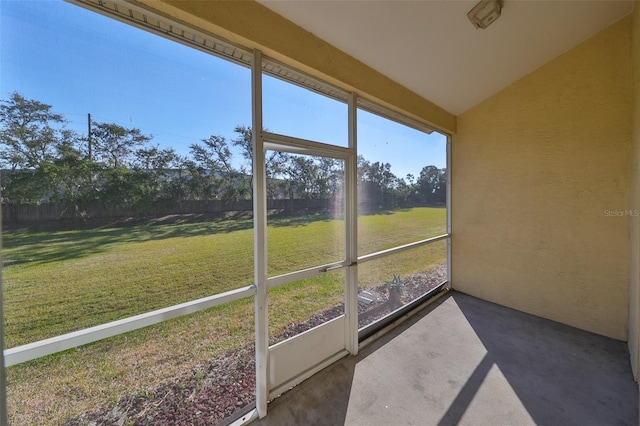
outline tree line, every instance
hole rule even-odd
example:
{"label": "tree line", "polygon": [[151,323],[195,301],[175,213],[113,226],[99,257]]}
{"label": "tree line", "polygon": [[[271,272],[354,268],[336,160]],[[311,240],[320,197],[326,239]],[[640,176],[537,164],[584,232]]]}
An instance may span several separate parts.
{"label": "tree line", "polygon": [[[52,110],[52,106],[14,92],[9,99],[0,101],[0,158],[2,203],[6,205],[17,204],[65,203],[79,212],[83,205],[102,205],[105,209],[127,207],[140,212],[157,203],[179,203],[184,201],[205,200],[237,201],[252,199],[252,128],[238,124],[234,130],[236,136],[228,141],[224,136],[213,135],[189,146],[188,155],[179,154],[172,148],[162,147],[153,141],[153,136],[115,123],[91,121],[85,136],[68,128],[66,119]],[[442,204],[446,199],[446,170],[432,165],[424,167],[417,176],[399,177],[392,173],[390,163],[371,162],[359,155],[358,162],[359,199],[382,208]],[[275,199],[328,199],[342,190],[343,165],[338,160],[268,151],[266,158],[267,187],[268,197]]]}

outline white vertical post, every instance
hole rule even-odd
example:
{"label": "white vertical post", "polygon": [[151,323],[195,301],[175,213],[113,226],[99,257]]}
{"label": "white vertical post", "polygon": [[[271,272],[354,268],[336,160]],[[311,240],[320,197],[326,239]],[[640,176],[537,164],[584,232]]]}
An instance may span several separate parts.
{"label": "white vertical post", "polygon": [[[4,358],[4,325],[3,292],[3,285],[1,275],[0,277],[0,426],[6,426],[8,423],[8,419],[6,393],[6,374]],[[2,265],[2,257],[0,254],[0,265]],[[0,236],[0,250],[2,245]],[[1,207],[0,209],[0,218],[1,216]]]}
{"label": "white vertical post", "polygon": [[263,128],[262,111],[262,53],[258,50],[254,50],[252,66],[252,132],[253,168],[253,210],[254,232],[254,281],[257,288],[255,298],[255,353],[256,375],[256,406],[259,418],[263,418],[267,414],[268,388],[268,325],[267,272],[266,213],[267,205],[264,142],[262,132]]}
{"label": "white vertical post", "polygon": [[452,229],[451,218],[451,194],[452,172],[451,166],[452,162],[451,155],[451,136],[447,134],[446,151],[446,168],[447,166],[446,175],[446,216],[447,220],[446,227],[446,231],[449,236],[447,239],[447,288],[452,289],[451,266],[452,261],[451,257],[452,251],[452,238],[451,233]]}
{"label": "white vertical post", "polygon": [[345,209],[345,230],[346,234],[345,255],[348,266],[345,272],[345,311],[346,317],[345,348],[353,355],[358,354],[358,285],[357,262],[358,255],[357,248],[357,95],[351,92],[348,104],[348,129],[349,147],[352,151],[345,164],[345,194],[346,198]]}

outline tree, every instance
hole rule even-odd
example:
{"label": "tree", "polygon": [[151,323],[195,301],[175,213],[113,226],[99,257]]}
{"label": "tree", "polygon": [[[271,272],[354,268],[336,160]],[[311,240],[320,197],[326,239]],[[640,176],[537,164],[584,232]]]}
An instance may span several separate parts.
{"label": "tree", "polygon": [[190,159],[174,152],[173,157],[159,178],[160,182],[160,191],[158,195],[158,199],[167,202],[175,203],[184,201],[201,199],[198,187],[199,183],[197,179],[199,175],[198,169],[194,162]]}
{"label": "tree", "polygon": [[[253,133],[251,127],[241,125],[237,125],[234,130],[239,136],[232,140],[232,144],[240,149],[240,153],[245,160],[245,164],[240,166],[240,171],[246,178],[246,185],[249,189],[252,199],[253,195]],[[283,185],[278,177],[284,172],[285,163],[287,162],[287,156],[278,151],[269,151],[265,157],[265,169],[267,196],[272,199],[275,198],[279,188]]]}
{"label": "tree", "polygon": [[317,192],[316,186],[317,182],[318,168],[312,158],[300,155],[287,155],[288,160],[284,169],[284,173],[286,177],[289,195],[289,199],[308,199],[319,198]]}
{"label": "tree", "polygon": [[446,203],[446,199],[447,195],[446,193],[447,183],[447,168],[442,168],[444,169],[440,169],[438,185],[438,188],[435,193],[436,197],[436,202],[441,203]]}
{"label": "tree", "polygon": [[34,169],[43,164],[49,162],[54,158],[56,146],[60,140],[65,138],[64,129],[65,121],[61,115],[52,112],[52,106],[33,100],[28,100],[18,93],[14,91],[8,101],[0,101],[0,143],[2,147],[0,151],[0,159],[5,167],[13,169]]}
{"label": "tree", "polygon": [[393,204],[393,194],[397,180],[397,178],[391,171],[391,167],[390,163],[375,162],[371,165],[370,172],[370,180],[375,183],[379,189],[382,198],[382,202],[385,207],[391,207]]}
{"label": "tree", "polygon": [[424,203],[428,204],[439,203],[446,201],[446,169],[439,169],[433,165],[429,165],[422,169],[416,182],[416,189],[419,195],[419,200]]}
{"label": "tree", "polygon": [[101,162],[108,167],[116,169],[121,166],[130,167],[134,165],[135,159],[135,154],[138,149],[144,147],[153,137],[143,134],[138,128],[126,128],[114,123],[104,123],[92,122],[92,127],[91,138],[93,142],[93,150],[95,160]]}
{"label": "tree", "polygon": [[398,206],[406,207],[411,205],[414,191],[412,183],[411,175],[409,174],[406,179],[398,178],[395,186],[394,195],[395,200]]}
{"label": "tree", "polygon": [[342,166],[343,163],[335,159],[329,158],[320,158],[317,162],[317,169],[316,186],[319,198],[325,198],[330,199],[340,195],[342,188],[342,184],[344,181],[344,170]]}
{"label": "tree", "polygon": [[6,204],[18,204],[29,203],[36,204],[45,201],[48,195],[51,191],[51,179],[49,175],[49,171],[45,166],[37,169],[29,169],[3,170],[2,179],[2,201]]}
{"label": "tree", "polygon": [[160,199],[167,198],[166,192],[174,189],[169,185],[169,181],[173,178],[171,171],[180,166],[180,158],[172,148],[161,148],[157,145],[154,146],[141,148],[136,151],[132,171],[138,175],[139,188],[138,189],[141,193],[141,202],[148,206],[152,203]]}
{"label": "tree", "polygon": [[[237,178],[240,180],[245,192],[251,200],[253,197],[253,133],[251,127],[241,125],[237,125],[233,131],[239,135],[230,142],[240,150],[240,154],[245,159],[245,164],[240,164]],[[269,180],[267,180],[267,189],[269,189]],[[266,171],[267,175],[269,172],[268,167]]]}
{"label": "tree", "polygon": [[96,184],[98,196],[97,200],[107,209],[115,209],[121,207],[145,210],[150,207],[150,203],[153,199],[148,171],[138,166],[146,160],[138,158],[138,154],[150,153],[153,149],[146,146],[148,142],[152,140],[152,136],[143,134],[138,128],[129,128],[113,123],[103,123],[92,121],[91,138],[93,149],[91,161],[96,163]]}
{"label": "tree", "polygon": [[99,165],[86,156],[73,143],[61,143],[57,148],[57,154],[55,159],[51,163],[47,165],[53,188],[51,200],[61,202],[67,204],[67,214],[76,217],[83,217],[85,214],[82,207],[87,203],[98,200],[99,192],[92,177],[99,171]]}
{"label": "tree", "polygon": [[358,179],[361,192],[364,192],[369,202],[387,208],[393,206],[394,202],[395,191],[399,181],[397,177],[391,172],[391,164],[379,162],[372,163],[358,155]]}
{"label": "tree", "polygon": [[64,199],[71,188],[68,184],[70,180],[66,175],[77,177],[75,187],[76,191],[68,197],[78,199],[81,186],[84,190],[84,181],[89,175],[81,175],[82,167],[78,161],[80,154],[77,147],[81,139],[76,133],[65,128],[65,121],[61,115],[53,112],[51,106],[35,100],[29,100],[15,91],[7,101],[0,101],[0,161],[4,167],[11,168],[4,173],[2,185],[4,203],[39,203],[44,201]]}
{"label": "tree", "polygon": [[285,160],[281,174],[285,177],[286,185],[286,189],[291,199],[330,199],[338,195],[341,188],[343,170],[339,161],[329,158],[316,158],[304,155],[290,155],[284,156]]}
{"label": "tree", "polygon": [[179,157],[173,148],[161,148],[157,145],[143,148],[136,150],[133,165],[133,167],[160,174],[163,174],[166,169],[176,167],[179,163]]}
{"label": "tree", "polygon": [[233,165],[233,154],[229,148],[228,143],[224,137],[212,135],[207,139],[203,139],[201,144],[191,144],[190,151],[199,174],[193,177],[199,180],[207,198],[220,199],[228,201],[236,200],[246,198],[250,193],[246,177],[241,171],[235,169]]}

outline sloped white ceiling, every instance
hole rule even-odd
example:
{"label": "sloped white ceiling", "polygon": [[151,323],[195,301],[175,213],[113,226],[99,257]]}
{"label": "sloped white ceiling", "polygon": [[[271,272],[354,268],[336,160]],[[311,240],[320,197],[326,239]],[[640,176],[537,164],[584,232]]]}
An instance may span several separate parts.
{"label": "sloped white ceiling", "polygon": [[458,115],[552,59],[614,23],[632,11],[633,1],[570,1],[504,0],[502,16],[486,29],[475,29],[465,14],[478,2],[462,0],[420,1],[386,0],[382,1],[308,0],[285,1],[257,0],[265,6],[450,112]]}

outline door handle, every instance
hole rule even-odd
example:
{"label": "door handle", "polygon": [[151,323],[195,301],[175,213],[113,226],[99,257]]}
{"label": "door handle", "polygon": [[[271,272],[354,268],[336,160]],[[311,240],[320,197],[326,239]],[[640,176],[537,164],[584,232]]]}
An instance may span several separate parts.
{"label": "door handle", "polygon": [[320,270],[321,273],[329,272],[330,271],[348,267],[357,265],[357,261],[355,262],[351,262],[350,264],[344,265],[336,265],[325,267],[321,269]]}

